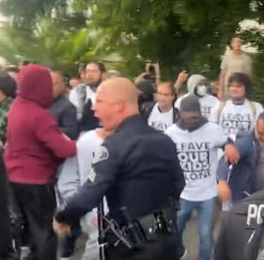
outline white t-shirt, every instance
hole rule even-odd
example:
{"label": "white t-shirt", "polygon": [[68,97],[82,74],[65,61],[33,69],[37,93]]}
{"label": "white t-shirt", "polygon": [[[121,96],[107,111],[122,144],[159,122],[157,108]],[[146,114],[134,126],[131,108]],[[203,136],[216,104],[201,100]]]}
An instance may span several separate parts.
{"label": "white t-shirt", "polygon": [[[207,118],[208,118],[211,113],[211,112],[213,108],[216,104],[219,104],[219,100],[215,97],[211,95],[207,94],[204,96],[199,98],[199,101],[201,108],[202,115]],[[186,97],[191,94],[188,93],[176,100],[175,105],[176,108],[180,109],[180,106],[182,99]]]}
{"label": "white t-shirt", "polygon": [[249,100],[245,100],[244,104],[240,105],[236,105],[230,100],[226,101],[226,103],[219,116],[220,103],[215,105],[209,118],[211,122],[217,123],[223,128],[225,135],[231,137],[236,136],[238,132],[247,131],[252,130],[255,126],[256,121],[259,115],[263,110],[262,105],[256,102],[253,102],[255,107],[255,117],[254,112],[251,105]]}
{"label": "white t-shirt", "polygon": [[[79,189],[87,180],[89,178],[91,178],[90,174],[92,166],[100,157],[103,151],[101,144],[103,143],[103,139],[97,135],[97,131],[98,129],[90,131],[83,134],[77,142],[77,154],[75,157],[69,158],[65,161],[61,168],[57,186],[60,193],[63,199],[66,200],[73,196]],[[83,230],[89,234],[89,238],[87,241],[83,259],[88,260],[92,260],[99,259],[99,253],[97,243],[98,232],[97,219],[97,209],[94,209],[86,215],[83,219],[82,224]],[[104,208],[106,214],[108,210],[107,204],[104,198]]]}
{"label": "white t-shirt", "polygon": [[156,103],[153,108],[148,119],[148,125],[156,129],[161,131],[165,131],[169,126],[173,124],[173,108],[172,108],[167,112],[161,112],[158,107],[158,104]]}
{"label": "white t-shirt", "polygon": [[186,184],[182,193],[181,194],[181,198],[191,201],[204,201],[217,196],[216,170],[218,165],[217,150],[226,142],[226,138],[221,127],[216,124],[208,122],[196,130],[191,132],[181,129],[175,124],[169,127],[165,132],[172,139],[175,144],[177,149],[179,162],[184,173]]}
{"label": "white t-shirt", "polygon": [[90,172],[92,163],[96,153],[97,155],[100,150],[100,147],[103,142],[103,139],[96,134],[98,133],[96,133],[98,129],[94,130],[92,130],[85,133],[81,136],[77,143],[77,156],[79,169],[80,183],[81,186],[87,181],[89,172]]}
{"label": "white t-shirt", "polygon": [[[77,143],[77,155],[79,170],[78,168],[80,179],[80,187],[87,181],[89,173],[90,173],[93,161],[100,156],[101,152],[101,144],[103,143],[103,139],[97,135],[97,130],[93,130],[83,134]],[[97,209],[93,209],[92,211],[88,213],[85,217],[85,226],[86,230],[89,234],[89,240],[93,240],[97,239],[98,235],[98,227],[93,223],[96,223],[97,215]],[[106,205],[106,200],[105,202],[105,211],[109,210]]]}

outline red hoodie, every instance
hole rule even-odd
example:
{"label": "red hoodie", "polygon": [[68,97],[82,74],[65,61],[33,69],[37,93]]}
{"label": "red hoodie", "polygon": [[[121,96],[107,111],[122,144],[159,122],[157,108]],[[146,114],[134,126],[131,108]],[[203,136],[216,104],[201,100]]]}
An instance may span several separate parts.
{"label": "red hoodie", "polygon": [[7,137],[7,146],[4,155],[5,165],[7,170],[7,174],[11,182],[27,184],[46,184],[52,181],[56,174],[59,165],[65,158],[74,156],[76,152],[76,147],[75,143],[67,138],[58,128],[55,121],[50,114],[48,110],[53,98],[52,81],[50,73],[48,69],[39,65],[29,65],[23,68],[18,76],[19,85],[17,98],[14,101],[8,114]]}

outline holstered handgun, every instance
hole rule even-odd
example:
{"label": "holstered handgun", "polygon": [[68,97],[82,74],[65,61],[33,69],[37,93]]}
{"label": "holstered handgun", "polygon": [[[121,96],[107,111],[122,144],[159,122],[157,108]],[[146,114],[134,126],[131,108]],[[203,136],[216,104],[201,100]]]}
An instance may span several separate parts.
{"label": "holstered handgun", "polygon": [[125,232],[131,239],[135,247],[136,246],[140,246],[142,243],[142,242],[146,240],[146,238],[143,231],[142,230],[138,221],[132,221],[132,220],[126,207],[122,207],[120,210],[123,218],[125,222]]}

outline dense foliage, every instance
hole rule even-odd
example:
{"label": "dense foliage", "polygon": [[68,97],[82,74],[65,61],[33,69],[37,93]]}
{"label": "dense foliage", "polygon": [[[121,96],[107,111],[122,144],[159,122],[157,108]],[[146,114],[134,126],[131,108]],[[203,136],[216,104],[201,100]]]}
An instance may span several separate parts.
{"label": "dense foliage", "polygon": [[134,76],[140,73],[146,60],[160,63],[163,77],[167,79],[173,79],[182,68],[187,68],[192,73],[203,73],[213,80],[217,78],[221,56],[231,35],[237,32],[242,32],[246,43],[250,43],[258,49],[259,53],[254,55],[256,70],[255,81],[258,86],[255,90],[257,97],[264,101],[262,68],[264,40],[263,32],[259,28],[241,31],[240,22],[246,19],[253,19],[262,25],[264,14],[264,0],[255,1],[249,0],[161,0],[63,0],[0,0],[0,12],[9,19],[2,27],[0,43],[0,55],[13,62],[23,57],[35,59],[45,64],[51,63],[68,72],[75,70],[78,62],[84,62],[95,59],[109,62],[109,67],[121,69],[122,72],[130,76]]}

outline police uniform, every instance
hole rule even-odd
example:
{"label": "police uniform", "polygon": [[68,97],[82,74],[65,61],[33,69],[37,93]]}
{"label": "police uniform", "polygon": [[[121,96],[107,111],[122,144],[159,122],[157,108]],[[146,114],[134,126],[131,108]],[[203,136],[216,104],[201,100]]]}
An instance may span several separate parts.
{"label": "police uniform", "polygon": [[[170,138],[149,126],[138,114],[124,120],[113,134],[105,140],[101,148],[101,154],[95,161],[89,175],[89,179],[79,192],[72,198],[64,209],[56,214],[55,218],[58,222],[71,224],[75,222],[98,205],[105,195],[109,209],[108,218],[115,222],[123,232],[124,236],[131,241],[133,245],[130,249],[117,239],[110,229],[106,236],[106,251],[107,259],[123,259],[152,260],[159,259],[174,260],[179,259],[182,254],[179,248],[179,236],[175,226],[176,212],[174,201],[178,201],[185,184],[184,177],[177,158],[175,145]],[[158,225],[156,220],[160,221],[160,215],[169,220],[169,229],[163,230],[163,224]],[[134,236],[134,223],[138,224],[142,236],[138,240]],[[126,209],[126,213],[132,221],[128,227],[127,219],[122,209]]]}
{"label": "police uniform", "polygon": [[264,205],[264,190],[261,190],[244,199],[232,208],[231,211],[227,212],[223,219],[221,226],[220,234],[217,241],[215,249],[215,260],[253,260],[260,259],[260,254],[264,248],[264,231],[263,227]]}

